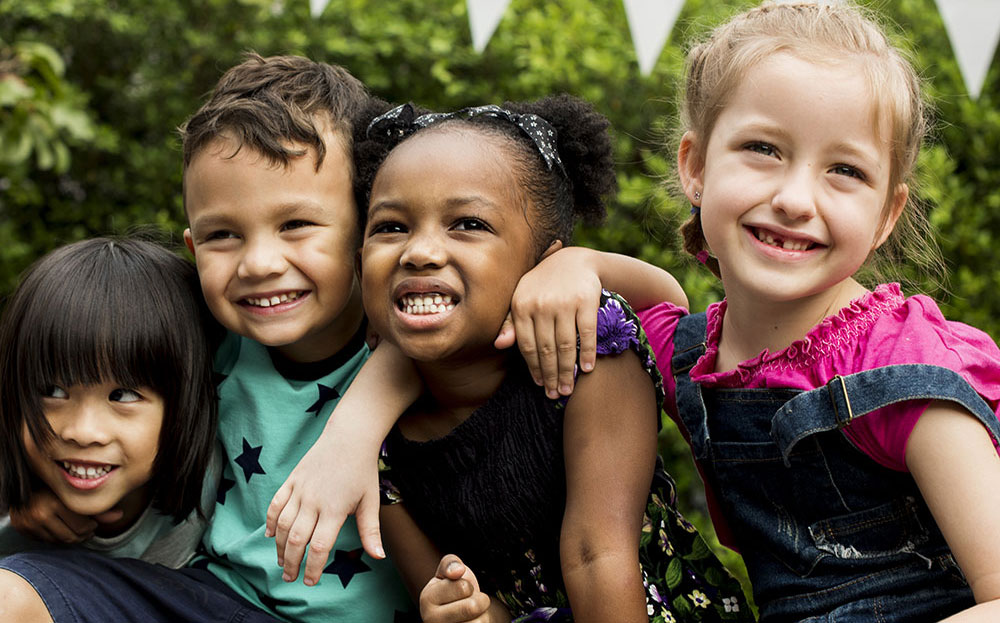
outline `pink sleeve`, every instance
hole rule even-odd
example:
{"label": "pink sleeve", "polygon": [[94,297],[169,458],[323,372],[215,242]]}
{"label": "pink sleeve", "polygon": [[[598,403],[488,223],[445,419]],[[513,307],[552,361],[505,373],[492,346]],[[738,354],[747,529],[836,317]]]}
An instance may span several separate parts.
{"label": "pink sleeve", "polygon": [[[981,395],[996,415],[1000,416],[1000,349],[988,335],[968,325],[946,320],[935,303],[923,295],[909,298],[896,312],[873,327],[856,371],[888,365],[911,363],[922,363],[942,366],[957,372]],[[845,433],[854,444],[881,465],[899,471],[908,471],[905,462],[906,445],[916,423],[929,404],[929,400],[917,400],[889,406],[874,412],[852,423]]]}
{"label": "pink sleeve", "polygon": [[665,394],[664,408],[676,422],[675,385],[671,370],[671,361],[673,353],[673,336],[680,318],[688,314],[687,310],[668,302],[664,302],[636,312],[657,362],[657,366],[663,378],[663,387]]}

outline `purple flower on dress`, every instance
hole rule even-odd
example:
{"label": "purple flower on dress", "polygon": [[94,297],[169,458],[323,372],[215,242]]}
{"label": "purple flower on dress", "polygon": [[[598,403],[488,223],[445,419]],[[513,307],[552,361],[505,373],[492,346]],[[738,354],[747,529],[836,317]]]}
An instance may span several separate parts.
{"label": "purple flower on dress", "polygon": [[632,345],[638,345],[637,332],[637,326],[635,320],[627,317],[625,312],[618,300],[608,297],[598,312],[597,325],[597,353],[602,355],[611,354],[617,354],[625,351]]}

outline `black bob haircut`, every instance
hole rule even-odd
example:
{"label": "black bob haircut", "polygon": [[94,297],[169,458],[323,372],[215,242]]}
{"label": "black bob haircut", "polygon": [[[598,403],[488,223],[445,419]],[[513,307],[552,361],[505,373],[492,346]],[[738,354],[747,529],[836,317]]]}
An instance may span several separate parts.
{"label": "black bob haircut", "polygon": [[53,434],[42,409],[43,389],[52,385],[67,386],[112,381],[126,387],[150,387],[164,400],[164,416],[151,480],[152,504],[162,513],[182,519],[199,506],[203,480],[213,449],[217,418],[217,403],[211,368],[212,341],[218,334],[204,305],[194,265],[151,240],[124,238],[94,238],[58,248],[28,267],[0,317],[0,489],[0,505],[13,509],[26,505],[35,481],[21,440],[25,425],[40,448]]}

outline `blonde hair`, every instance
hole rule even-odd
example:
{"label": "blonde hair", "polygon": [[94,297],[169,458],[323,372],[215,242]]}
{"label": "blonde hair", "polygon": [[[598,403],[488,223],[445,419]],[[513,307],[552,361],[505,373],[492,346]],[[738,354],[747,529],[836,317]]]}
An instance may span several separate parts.
{"label": "blonde hair", "polygon": [[[706,40],[692,48],[687,55],[685,88],[680,105],[681,132],[690,131],[700,138],[694,158],[703,161],[705,148],[719,116],[728,104],[728,99],[751,68],[775,53],[788,52],[803,60],[820,63],[849,58],[861,61],[873,106],[873,123],[877,133],[888,136],[891,145],[889,186],[883,213],[883,224],[889,215],[887,209],[898,186],[911,178],[927,127],[920,79],[908,59],[889,40],[880,26],[850,1],[819,1],[810,2],[765,2],[736,16],[712,31]],[[936,272],[942,264],[939,252],[929,236],[929,224],[919,209],[904,209],[894,230],[878,254],[887,268],[903,256]],[[699,215],[695,213],[681,228],[685,250],[694,255],[707,250]],[[710,257],[706,265],[718,276],[718,262]],[[880,278],[884,271],[874,264],[869,267]]]}

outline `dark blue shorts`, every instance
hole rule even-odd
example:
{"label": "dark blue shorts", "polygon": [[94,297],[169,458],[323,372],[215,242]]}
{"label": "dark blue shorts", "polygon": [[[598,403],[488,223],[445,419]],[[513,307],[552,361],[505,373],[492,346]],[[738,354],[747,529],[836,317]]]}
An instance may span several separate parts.
{"label": "dark blue shorts", "polygon": [[84,550],[59,550],[24,553],[0,559],[0,568],[14,572],[30,583],[42,598],[55,623],[161,622],[234,623],[273,623],[277,620],[246,601],[206,570],[190,568],[176,570],[134,559],[109,557]]}

